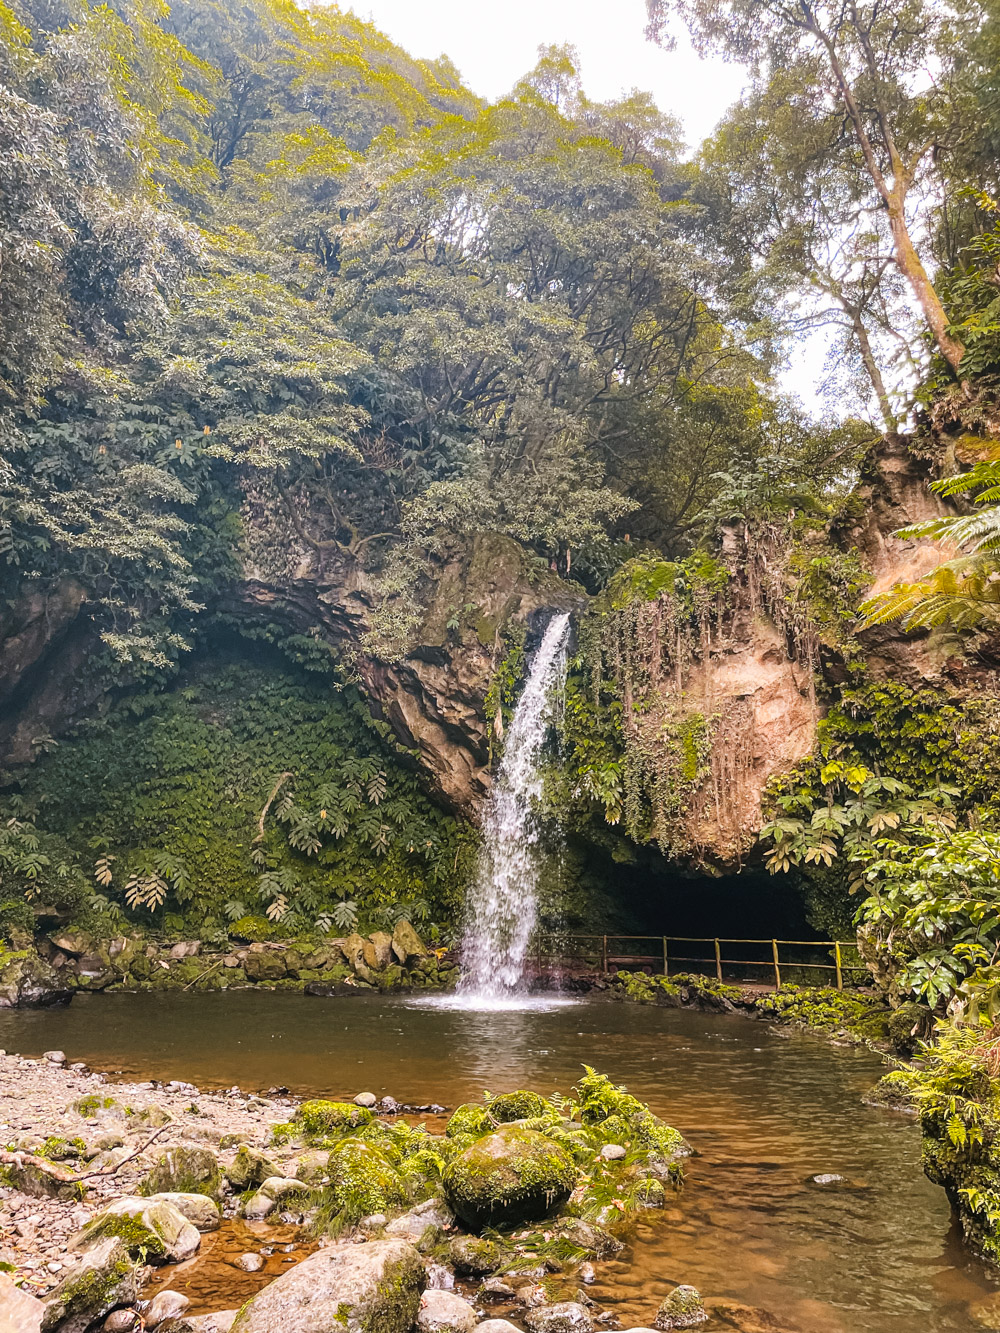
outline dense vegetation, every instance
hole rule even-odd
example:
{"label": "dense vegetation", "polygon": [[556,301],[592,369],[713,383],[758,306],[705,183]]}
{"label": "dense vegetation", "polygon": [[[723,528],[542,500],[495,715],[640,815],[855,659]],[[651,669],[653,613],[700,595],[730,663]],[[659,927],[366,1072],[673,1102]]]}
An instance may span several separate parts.
{"label": "dense vegetation", "polygon": [[[275,588],[306,579],[365,589],[365,634],[353,650],[389,668],[412,648],[444,560],[479,533],[518,542],[530,575],[554,573],[594,601],[581,626],[550,797],[570,829],[622,858],[644,843],[690,867],[706,862],[705,824],[720,828],[731,865],[764,852],[773,871],[797,875],[816,927],[843,933],[857,920],[874,969],[890,993],[944,1006],[954,994],[992,996],[1000,875],[992,697],[868,678],[866,636],[879,621],[957,630],[956,651],[985,651],[997,594],[996,378],[1000,357],[997,281],[998,12],[987,0],[909,0],[902,6],[650,0],[652,37],[683,19],[699,44],[746,63],[749,88],[706,143],[686,154],[677,125],[640,91],[603,104],[585,96],[570,49],[548,48],[505,98],[487,106],[444,59],[418,62],[352,13],[269,0],[121,0],[0,3],[0,503],[0,578],[17,642],[19,608],[38,594],[84,607],[90,634],[74,686],[92,714],[74,737],[32,736],[33,767],[8,774],[0,894],[8,920],[28,925],[33,904],[223,934],[230,920],[267,919],[272,929],[342,929],[408,912],[448,930],[467,868],[467,833],[421,794],[413,763],[371,722],[350,653],[335,662],[323,637],[273,625],[234,594],[248,577]],[[752,766],[745,701],[686,696],[707,661],[763,618],[801,672],[820,725],[815,752],[766,792],[763,834],[736,799]],[[940,492],[976,502],[918,530],[956,543],[960,557],[859,610],[869,577],[852,540],[886,445],[925,459]],[[827,391],[849,410],[817,423],[774,383],[805,330],[833,329]],[[497,745],[524,666],[524,625],[500,623],[486,713]],[[286,656],[226,657],[234,632]]]}

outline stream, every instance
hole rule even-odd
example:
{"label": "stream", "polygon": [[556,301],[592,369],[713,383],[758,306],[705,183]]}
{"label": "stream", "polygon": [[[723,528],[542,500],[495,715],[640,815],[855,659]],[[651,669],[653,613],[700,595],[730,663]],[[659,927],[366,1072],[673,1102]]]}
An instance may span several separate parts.
{"label": "stream", "polygon": [[[294,994],[241,991],[216,994],[80,995],[68,1009],[0,1012],[0,1045],[32,1056],[57,1045],[73,1059],[133,1080],[179,1078],[206,1088],[287,1086],[295,1095],[351,1096],[363,1090],[413,1103],[441,1102],[451,1108],[465,1100],[521,1087],[568,1093],[585,1062],[610,1075],[684,1133],[700,1155],[688,1162],[685,1189],[644,1225],[622,1258],[599,1266],[593,1298],[619,1316],[624,1327],[647,1325],[673,1283],[691,1282],[704,1293],[765,1308],[801,1333],[968,1333],[973,1327],[966,1308],[992,1289],[980,1266],[959,1248],[944,1193],[926,1180],[919,1166],[919,1130],[909,1118],[864,1107],[859,1099],[884,1068],[867,1050],[834,1047],[817,1037],[776,1032],[749,1018],[619,1004],[605,1000],[545,1001],[483,1011],[462,1010],[455,1001],[369,995],[325,1001]],[[840,1174],[845,1184],[817,1187],[810,1176]]]}

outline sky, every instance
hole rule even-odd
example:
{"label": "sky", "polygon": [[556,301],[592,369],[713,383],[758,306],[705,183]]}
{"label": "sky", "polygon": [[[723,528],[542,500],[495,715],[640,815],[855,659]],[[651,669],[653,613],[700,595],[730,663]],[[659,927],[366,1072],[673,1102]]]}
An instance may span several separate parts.
{"label": "sky", "polygon": [[[636,88],[651,93],[661,109],[680,120],[689,149],[697,147],[743,90],[745,78],[742,68],[716,58],[700,59],[681,28],[677,30],[675,50],[666,51],[645,40],[645,0],[503,0],[502,4],[453,0],[342,0],[343,5],[373,23],[416,58],[450,57],[472,91],[492,101],[507,92],[536,62],[539,45],[568,43],[578,50],[584,93],[593,100],[611,100]],[[800,341],[787,371],[778,378],[785,389],[798,396],[808,411],[821,416],[830,410],[814,391],[822,375],[827,338],[814,334]]]}

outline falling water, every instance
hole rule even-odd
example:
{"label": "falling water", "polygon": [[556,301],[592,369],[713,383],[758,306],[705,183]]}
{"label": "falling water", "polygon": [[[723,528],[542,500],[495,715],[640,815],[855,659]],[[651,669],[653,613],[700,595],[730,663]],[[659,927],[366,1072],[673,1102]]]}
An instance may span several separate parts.
{"label": "falling water", "polygon": [[477,873],[468,897],[462,951],[462,977],[459,989],[462,995],[485,1001],[511,996],[523,987],[526,956],[537,918],[537,887],[540,868],[539,843],[541,828],[538,804],[542,786],[540,759],[555,695],[564,686],[570,615],[558,614],[548,623],[508,731],[504,753],[486,811]]}

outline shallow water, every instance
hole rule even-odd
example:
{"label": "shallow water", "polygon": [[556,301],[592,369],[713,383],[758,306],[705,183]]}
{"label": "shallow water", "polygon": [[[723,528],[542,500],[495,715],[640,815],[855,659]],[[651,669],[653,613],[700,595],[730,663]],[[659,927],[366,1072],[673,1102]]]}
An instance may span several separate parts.
{"label": "shallow water", "polygon": [[[911,1120],[861,1106],[860,1097],[883,1070],[870,1052],[832,1046],[810,1035],[775,1035],[761,1021],[588,1000],[468,1013],[447,1003],[369,996],[321,1000],[298,995],[250,992],[203,994],[80,996],[68,1009],[0,1013],[0,1046],[34,1055],[58,1045],[71,1058],[133,1078],[183,1078],[204,1087],[287,1085],[295,1094],[352,1095],[363,1089],[409,1102],[455,1105],[467,1098],[522,1087],[567,1092],[586,1062],[611,1075],[682,1131],[701,1154],[688,1164],[685,1189],[638,1236],[621,1260],[601,1266],[592,1295],[629,1325],[649,1325],[659,1301],[675,1282],[692,1282],[708,1296],[726,1297],[770,1310],[782,1325],[809,1333],[970,1333],[968,1306],[992,1289],[980,1267],[959,1249],[944,1194],[925,1179],[919,1165],[919,1132]],[[841,1174],[849,1187],[819,1188],[807,1182],[816,1173]]]}

